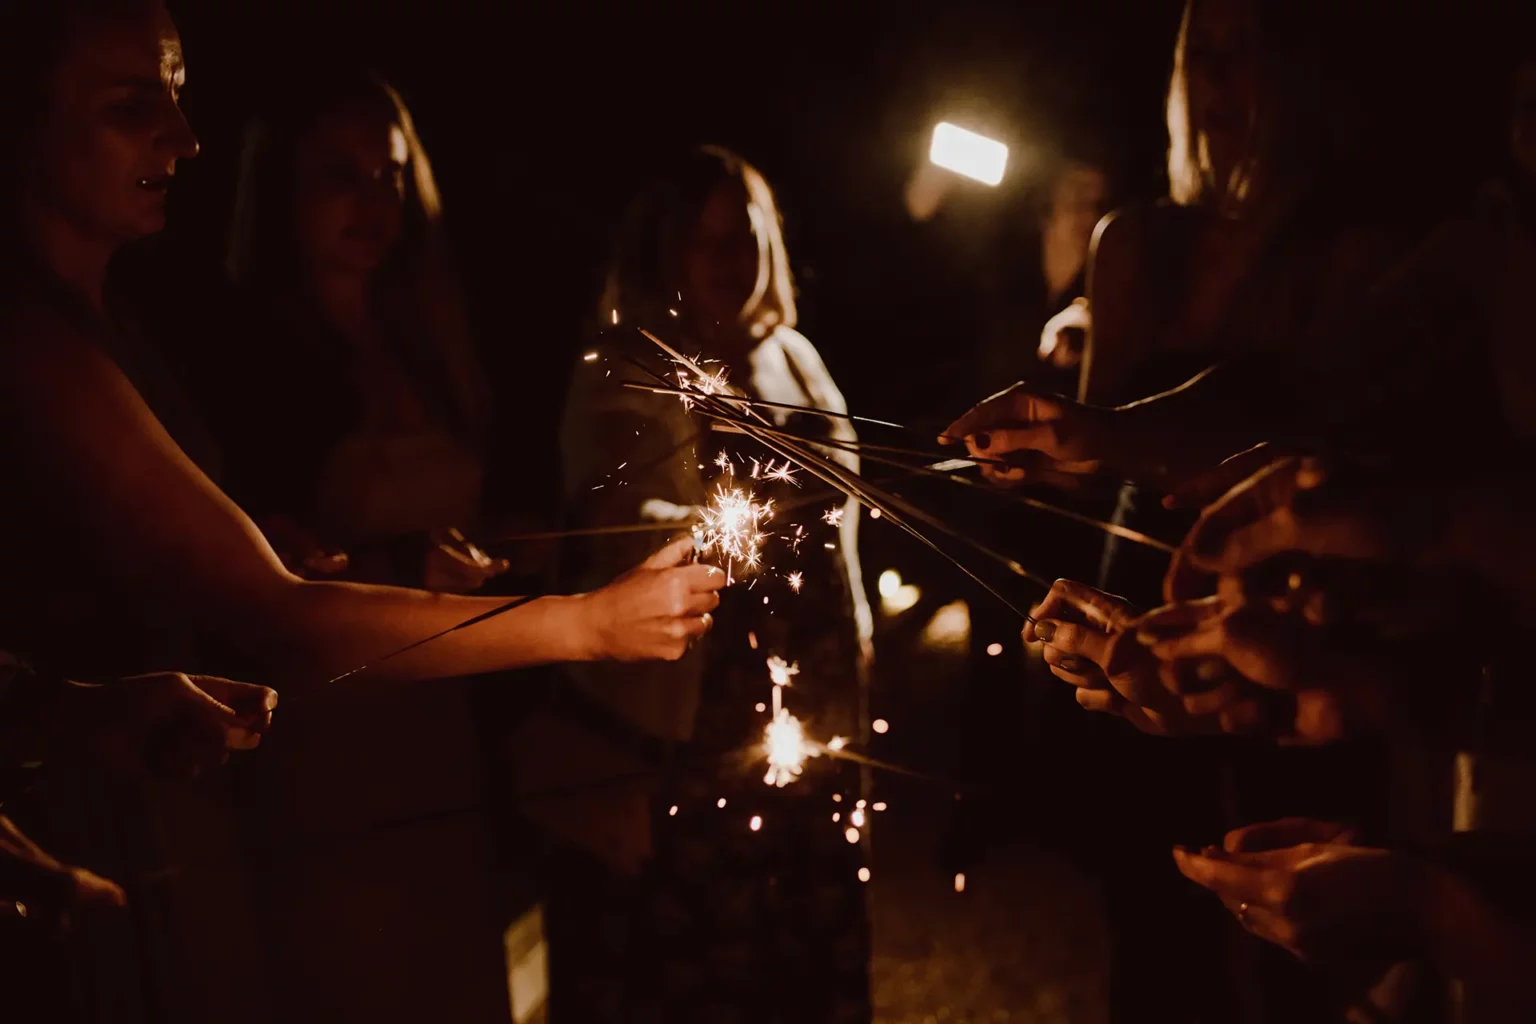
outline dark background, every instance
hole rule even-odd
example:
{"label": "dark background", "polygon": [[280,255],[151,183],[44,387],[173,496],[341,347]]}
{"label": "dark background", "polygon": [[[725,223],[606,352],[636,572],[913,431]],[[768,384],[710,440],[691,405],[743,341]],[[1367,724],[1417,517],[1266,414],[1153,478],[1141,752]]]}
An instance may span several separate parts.
{"label": "dark background", "polygon": [[[204,144],[203,155],[181,173],[173,198],[171,241],[194,275],[215,269],[228,220],[243,121],[271,88],[299,83],[324,61],[361,58],[402,89],[436,168],[488,369],[497,384],[509,457],[527,466],[527,485],[549,478],[555,417],[573,352],[589,325],[612,227],[657,160],[691,143],[714,142],[735,148],[761,168],[779,193],[802,300],[802,329],[817,344],[855,409],[877,415],[941,422],[974,397],[967,360],[992,295],[1026,240],[1026,200],[1063,148],[1100,148],[1114,164],[1123,198],[1153,197],[1162,192],[1162,98],[1180,6],[1179,0],[950,0],[935,4],[562,4],[554,7],[449,1],[184,0],[172,4],[184,36],[189,71],[184,105]],[[1353,19],[1319,24],[1377,94],[1373,130],[1386,141],[1371,187],[1395,188],[1425,211],[1442,208],[1486,167],[1498,141],[1498,94],[1511,34],[1490,30],[1492,14],[1439,3],[1362,3]],[[997,190],[964,182],[932,223],[914,225],[905,212],[901,193],[940,118],[972,126],[1011,145],[1009,175]]]}

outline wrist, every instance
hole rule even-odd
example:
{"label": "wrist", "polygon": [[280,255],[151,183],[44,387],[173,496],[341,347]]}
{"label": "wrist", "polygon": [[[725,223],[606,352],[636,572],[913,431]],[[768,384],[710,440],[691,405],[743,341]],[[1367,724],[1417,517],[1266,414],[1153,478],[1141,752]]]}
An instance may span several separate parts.
{"label": "wrist", "polygon": [[560,631],[566,639],[564,656],[559,660],[569,662],[581,662],[603,660],[609,656],[607,617],[602,594],[598,591],[574,595],[545,598],[553,604],[565,625]]}

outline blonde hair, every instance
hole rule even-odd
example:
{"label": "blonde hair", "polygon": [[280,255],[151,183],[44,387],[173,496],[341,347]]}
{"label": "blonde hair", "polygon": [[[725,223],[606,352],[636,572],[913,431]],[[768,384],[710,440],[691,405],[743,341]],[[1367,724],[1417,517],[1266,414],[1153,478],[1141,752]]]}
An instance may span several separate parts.
{"label": "blonde hair", "polygon": [[1167,169],[1170,196],[1178,205],[1243,206],[1284,195],[1306,185],[1324,161],[1333,136],[1322,106],[1322,61],[1314,35],[1321,30],[1315,6],[1302,0],[1227,0],[1242,4],[1251,21],[1257,77],[1257,92],[1247,144],[1224,181],[1218,181],[1205,128],[1198,123],[1190,104],[1188,54],[1196,6],[1213,0],[1186,0],[1178,29],[1165,107],[1168,136]]}
{"label": "blonde hair", "polygon": [[703,146],[689,152],[634,205],[625,221],[606,280],[599,311],[602,325],[616,314],[620,322],[642,326],[667,324],[681,284],[678,279],[684,247],[711,193],[722,184],[736,184],[743,190],[759,248],[759,264],[755,287],[739,313],[739,322],[751,337],[761,340],[780,326],[793,328],[798,320],[794,283],[783,238],[782,219],[773,191],[762,174],[738,154],[719,146]]}

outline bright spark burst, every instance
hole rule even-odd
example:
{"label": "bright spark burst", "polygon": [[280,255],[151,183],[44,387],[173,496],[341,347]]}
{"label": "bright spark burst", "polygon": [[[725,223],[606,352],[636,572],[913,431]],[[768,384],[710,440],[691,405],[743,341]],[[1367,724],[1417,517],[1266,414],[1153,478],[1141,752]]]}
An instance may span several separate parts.
{"label": "bright spark burst", "polygon": [[702,511],[702,522],[695,528],[702,552],[715,554],[724,560],[728,575],[756,570],[761,564],[761,545],[765,537],[760,527],[773,516],[773,500],[758,502],[750,491],[737,488],[727,488],[722,485],[717,489],[713,502]]}
{"label": "bright spark burst", "polygon": [[803,585],[803,575],[800,571],[790,572],[787,578],[788,584],[795,593],[800,593]]}
{"label": "bright spark burst", "polygon": [[800,673],[798,663],[789,663],[779,656],[772,656],[766,660],[770,678],[774,686],[786,686],[791,685],[791,679]]}
{"label": "bright spark burst", "polygon": [[722,449],[717,456],[713,463],[722,471],[734,476],[734,466],[728,454]]}
{"label": "bright spark burst", "polygon": [[827,510],[822,517],[824,522],[835,527],[840,526],[846,510],[845,507],[836,507]]}
{"label": "bright spark burst", "polygon": [[764,778],[766,784],[782,788],[800,776],[806,760],[817,755],[818,750],[806,739],[801,721],[781,707],[765,730],[763,747],[767,758],[768,770]]}
{"label": "bright spark burst", "polygon": [[791,484],[796,487],[800,486],[798,479],[794,475],[790,462],[786,460],[781,466],[774,468],[771,459],[765,472],[765,478],[772,481]]}
{"label": "bright spark burst", "polygon": [[845,747],[848,741],[846,737],[839,736],[835,736],[825,745],[829,751],[840,751]]}

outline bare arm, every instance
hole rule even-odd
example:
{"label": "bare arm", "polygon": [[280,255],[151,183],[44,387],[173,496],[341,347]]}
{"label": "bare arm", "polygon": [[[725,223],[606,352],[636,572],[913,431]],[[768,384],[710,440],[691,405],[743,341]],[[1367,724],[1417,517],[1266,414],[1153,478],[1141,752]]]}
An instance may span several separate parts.
{"label": "bare arm", "polygon": [[[302,668],[300,680],[323,679],[497,606],[500,601],[353,584],[304,582],[286,571],[253,523],[178,449],[120,371],[102,352],[62,325],[40,317],[21,325],[0,356],[0,379],[11,436],[22,440],[21,466],[93,558],[122,589],[157,592],[190,618],[253,654],[278,657],[290,668]],[[443,677],[613,654],[612,602],[596,595],[543,598],[388,663],[376,677],[394,679]],[[692,581],[678,581],[680,603]]]}
{"label": "bare arm", "polygon": [[1145,214],[1137,210],[1114,212],[1102,219],[1095,231],[1089,255],[1087,285],[1091,321],[1085,346],[1078,400],[1089,404],[1106,405],[1122,399],[1133,368],[1145,345],[1145,331],[1137,316],[1137,298],[1139,294]]}

